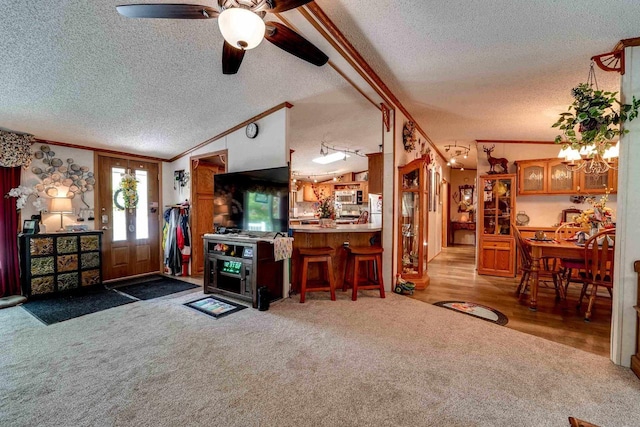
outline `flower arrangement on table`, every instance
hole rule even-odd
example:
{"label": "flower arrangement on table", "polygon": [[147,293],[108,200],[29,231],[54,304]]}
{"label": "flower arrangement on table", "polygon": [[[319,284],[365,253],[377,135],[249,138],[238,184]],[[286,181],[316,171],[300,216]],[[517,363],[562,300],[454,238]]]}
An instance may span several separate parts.
{"label": "flower arrangement on table", "polygon": [[579,215],[574,216],[574,221],[584,228],[589,228],[593,233],[599,230],[607,228],[613,228],[612,216],[613,210],[606,206],[610,192],[611,191],[607,188],[604,195],[598,200],[593,197],[586,198],[586,200],[593,208],[585,210]]}
{"label": "flower arrangement on table", "polygon": [[321,221],[320,222],[321,227],[331,227],[335,226],[335,212],[334,199],[333,195],[326,195],[322,192],[315,186],[313,186],[313,190],[315,195],[318,200],[318,207],[317,205],[316,213]]}

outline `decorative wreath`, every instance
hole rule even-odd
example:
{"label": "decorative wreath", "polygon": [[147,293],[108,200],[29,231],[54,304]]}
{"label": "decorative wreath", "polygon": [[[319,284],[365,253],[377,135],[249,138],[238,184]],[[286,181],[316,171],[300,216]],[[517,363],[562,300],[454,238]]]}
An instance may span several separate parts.
{"label": "decorative wreath", "polygon": [[406,152],[410,152],[414,150],[416,141],[415,134],[415,125],[412,121],[408,121],[404,124],[403,133],[403,142],[404,148]]}
{"label": "decorative wreath", "polygon": [[113,200],[116,207],[120,210],[129,209],[133,209],[137,207],[138,200],[137,185],[137,181],[134,175],[127,173],[122,175],[119,189],[115,191]]}

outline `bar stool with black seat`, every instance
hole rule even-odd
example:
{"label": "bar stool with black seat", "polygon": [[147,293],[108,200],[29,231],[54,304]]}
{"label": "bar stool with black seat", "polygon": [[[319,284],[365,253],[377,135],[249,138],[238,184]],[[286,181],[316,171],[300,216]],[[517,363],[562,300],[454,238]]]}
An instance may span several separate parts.
{"label": "bar stool with black seat", "polygon": [[[378,246],[345,246],[347,253],[346,269],[343,287],[343,291],[346,291],[349,283],[352,287],[352,300],[356,302],[358,290],[368,290],[379,289],[381,299],[385,298],[385,294],[382,273],[382,258],[383,248]],[[360,265],[362,262],[366,263],[365,272],[366,270],[366,277],[360,278]]]}
{"label": "bar stool with black seat", "polygon": [[[330,247],[321,247],[319,248],[299,248],[302,264],[300,286],[300,303],[305,303],[306,292],[323,291],[329,291],[331,300],[336,301],[335,290],[335,284],[333,271],[332,256],[335,250]],[[319,284],[315,284],[309,288],[308,283],[308,268],[311,263],[320,263],[321,276],[319,280]]]}

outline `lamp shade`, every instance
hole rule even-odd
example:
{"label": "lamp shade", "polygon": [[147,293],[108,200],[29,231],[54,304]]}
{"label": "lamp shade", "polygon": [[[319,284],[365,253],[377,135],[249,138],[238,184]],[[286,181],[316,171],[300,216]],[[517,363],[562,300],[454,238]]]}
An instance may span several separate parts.
{"label": "lamp shade", "polygon": [[72,201],[68,198],[64,197],[59,197],[51,199],[50,212],[53,213],[73,213]]}
{"label": "lamp shade", "polygon": [[245,50],[252,49],[258,46],[264,37],[266,27],[264,22],[260,16],[255,13],[243,8],[234,7],[234,8],[225,9],[218,17],[219,28],[224,38],[232,47]]}

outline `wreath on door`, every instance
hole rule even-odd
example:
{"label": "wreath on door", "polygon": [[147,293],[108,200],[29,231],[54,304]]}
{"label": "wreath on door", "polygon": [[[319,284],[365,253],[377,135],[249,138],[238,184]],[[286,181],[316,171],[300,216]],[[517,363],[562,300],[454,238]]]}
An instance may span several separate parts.
{"label": "wreath on door", "polygon": [[137,181],[134,175],[132,175],[129,171],[122,175],[119,188],[114,193],[113,201],[116,208],[120,210],[129,209],[133,209],[137,207],[138,199],[139,199],[137,191]]}

